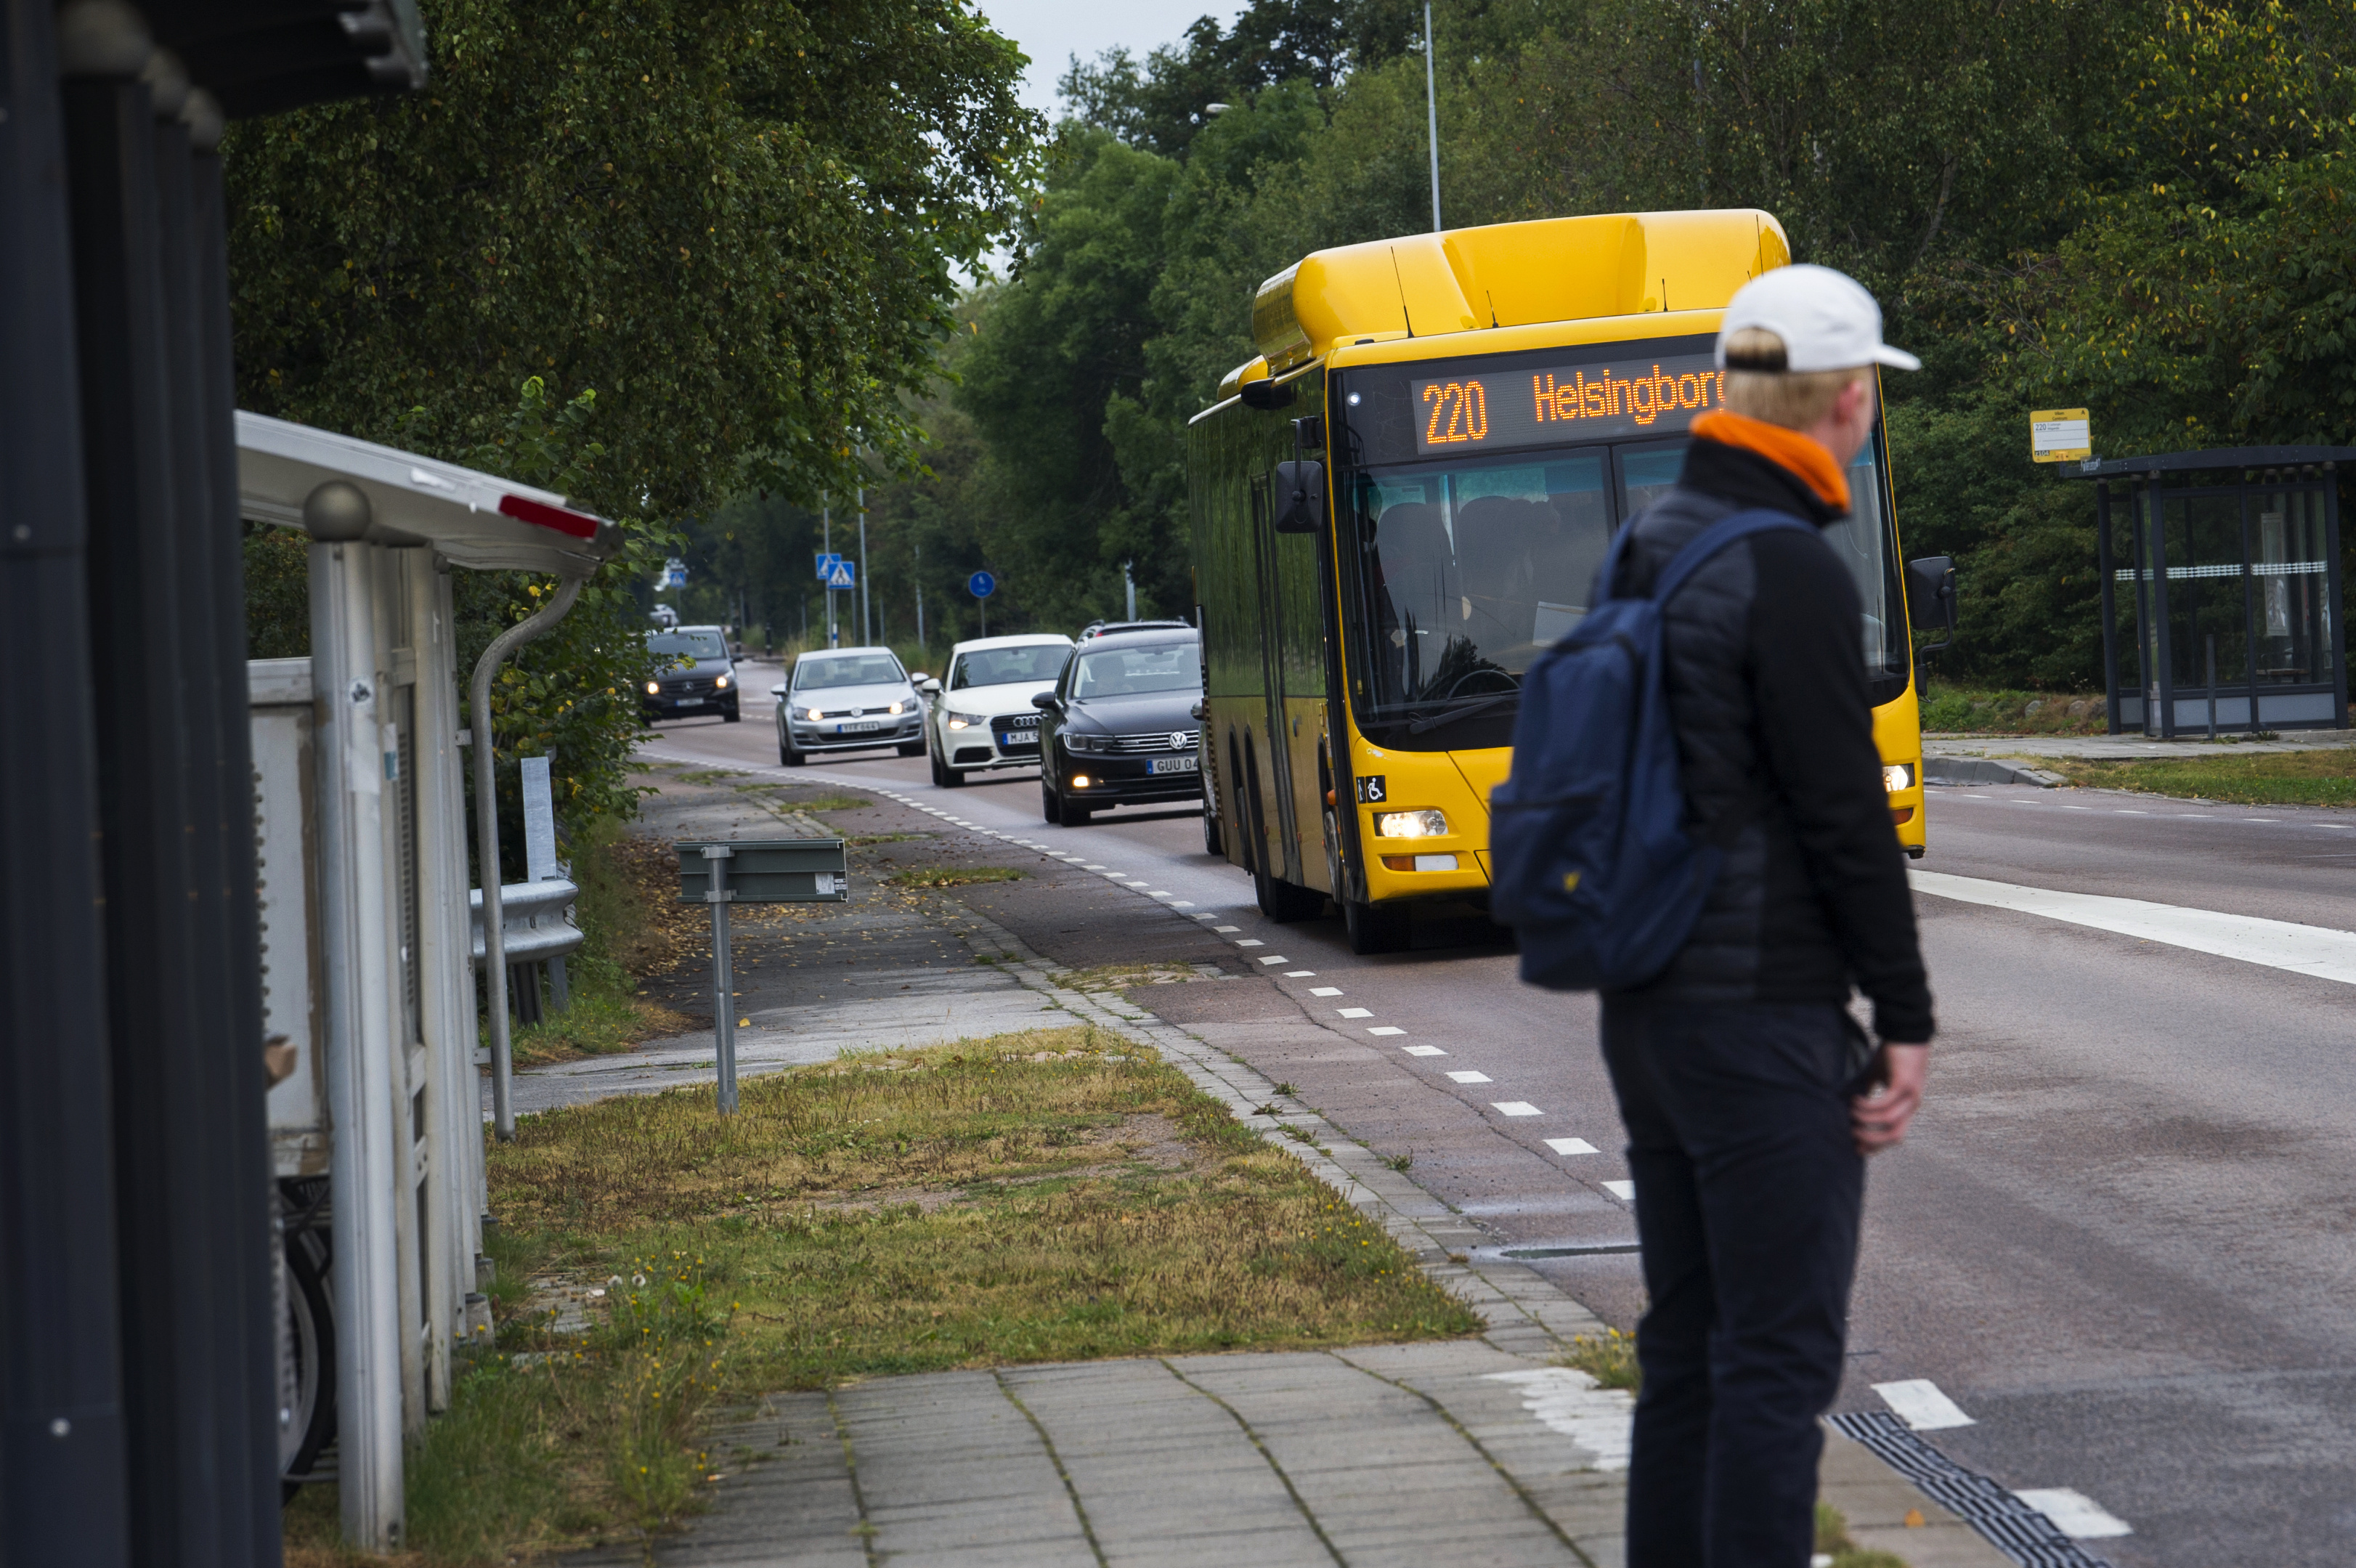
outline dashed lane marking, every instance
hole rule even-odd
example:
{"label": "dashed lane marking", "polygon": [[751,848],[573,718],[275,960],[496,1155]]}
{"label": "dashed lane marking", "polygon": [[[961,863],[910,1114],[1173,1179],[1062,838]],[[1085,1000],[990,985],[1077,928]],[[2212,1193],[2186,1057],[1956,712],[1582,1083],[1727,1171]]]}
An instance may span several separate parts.
{"label": "dashed lane marking", "polygon": [[[1338,1016],[1348,1018],[1361,1018],[1372,1016],[1371,1009],[1360,1007],[1344,1007],[1336,1010]],[[1340,994],[1336,990],[1333,994]]]}
{"label": "dashed lane marking", "polygon": [[1462,1084],[1487,1083],[1493,1081],[1488,1076],[1476,1070],[1458,1070],[1446,1072],[1446,1076],[1453,1081]]}
{"label": "dashed lane marking", "polygon": [[[1225,934],[1239,931],[1241,928],[1231,925],[1221,925],[1212,927],[1215,933]],[[1209,917],[1215,918],[1217,917]]]}
{"label": "dashed lane marking", "polygon": [[1302,978],[1314,977],[1316,972],[1305,970],[1286,971],[1285,978]]}
{"label": "dashed lane marking", "polygon": [[2286,970],[2340,983],[2356,984],[2356,932],[2119,897],[2064,892],[1920,870],[1909,872],[1917,891],[1959,901],[2032,914],[2231,959]]}
{"label": "dashed lane marking", "polygon": [[1342,988],[1332,986],[1322,986],[1311,989],[1311,995],[1323,997],[1340,995],[1344,993]]}
{"label": "dashed lane marking", "polygon": [[1913,1431],[1943,1430],[1972,1425],[1976,1423],[1930,1380],[1917,1379],[1873,1384],[1874,1392]]}
{"label": "dashed lane marking", "polygon": [[1257,961],[1265,966],[1271,966],[1287,963],[1293,961],[1282,955],[1265,955],[1258,957]]}
{"label": "dashed lane marking", "polygon": [[1242,948],[1253,948],[1266,946],[1265,942],[1258,939],[1240,939],[1234,944]]}
{"label": "dashed lane marking", "polygon": [[1517,1101],[1492,1102],[1492,1107],[1506,1117],[1533,1117],[1544,1115],[1543,1112],[1528,1102]]}
{"label": "dashed lane marking", "polygon": [[1545,1141],[1551,1151],[1558,1155],[1565,1156],[1600,1153],[1597,1147],[1584,1139],[1571,1137],[1568,1138],[1549,1138]]}
{"label": "dashed lane marking", "polygon": [[1370,1036],[1403,1036],[1406,1032],[1402,1027],[1384,1026],[1372,1027],[1366,1031]]}
{"label": "dashed lane marking", "polygon": [[1635,1187],[1633,1180],[1607,1180],[1600,1184],[1611,1194],[1625,1202],[1633,1203],[1635,1198]]}
{"label": "dashed lane marking", "polygon": [[1405,1054],[1417,1057],[1444,1056],[1448,1054],[1443,1048],[1424,1045],[1414,1045],[1402,1047]]}

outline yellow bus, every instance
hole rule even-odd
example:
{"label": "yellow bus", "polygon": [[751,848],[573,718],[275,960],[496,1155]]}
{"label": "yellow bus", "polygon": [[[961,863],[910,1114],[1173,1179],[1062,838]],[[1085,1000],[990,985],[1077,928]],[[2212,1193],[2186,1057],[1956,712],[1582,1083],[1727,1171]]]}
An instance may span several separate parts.
{"label": "yellow bus", "polygon": [[[1791,259],[1784,231],[1763,210],[1719,210],[1566,218],[1406,237],[1317,252],[1260,285],[1252,306],[1256,357],[1226,376],[1217,403],[1190,422],[1188,456],[1195,586],[1206,676],[1201,734],[1207,849],[1252,872],[1260,908],[1275,920],[1309,918],[1334,901],[1360,953],[1404,948],[1416,904],[1485,904],[1490,877],[1486,798],[1506,774],[1520,673],[1583,615],[1592,579],[1615,529],[1676,481],[1693,418],[1720,403],[1713,348],[1723,307],[1743,282]],[[1850,471],[1853,517],[1826,534],[1854,572],[1865,609],[1860,637],[1896,833],[1912,855],[1923,848],[1920,726],[1884,435],[1879,429]]]}

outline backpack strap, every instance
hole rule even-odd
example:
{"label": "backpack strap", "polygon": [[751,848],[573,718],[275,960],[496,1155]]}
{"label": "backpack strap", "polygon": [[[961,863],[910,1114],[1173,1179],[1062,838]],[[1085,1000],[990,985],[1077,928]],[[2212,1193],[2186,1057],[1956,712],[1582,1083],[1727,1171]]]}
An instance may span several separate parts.
{"label": "backpack strap", "polygon": [[[1815,526],[1794,515],[1765,509],[1754,509],[1735,513],[1711,525],[1682,547],[1665,566],[1655,584],[1652,597],[1656,604],[1665,604],[1697,569],[1723,549],[1751,535],[1791,529],[1813,534],[1818,532]],[[1623,530],[1623,536],[1633,529]]]}

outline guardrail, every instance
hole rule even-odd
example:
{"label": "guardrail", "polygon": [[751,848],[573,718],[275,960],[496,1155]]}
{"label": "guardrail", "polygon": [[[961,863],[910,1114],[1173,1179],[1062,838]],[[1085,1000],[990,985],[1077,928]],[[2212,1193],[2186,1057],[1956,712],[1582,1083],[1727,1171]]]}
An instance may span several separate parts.
{"label": "guardrail", "polygon": [[[571,918],[571,908],[580,896],[578,886],[568,880],[554,879],[500,886],[500,898],[505,961],[511,966],[567,956],[583,946],[584,935]],[[486,959],[482,890],[473,887],[468,894],[471,950],[477,964]]]}

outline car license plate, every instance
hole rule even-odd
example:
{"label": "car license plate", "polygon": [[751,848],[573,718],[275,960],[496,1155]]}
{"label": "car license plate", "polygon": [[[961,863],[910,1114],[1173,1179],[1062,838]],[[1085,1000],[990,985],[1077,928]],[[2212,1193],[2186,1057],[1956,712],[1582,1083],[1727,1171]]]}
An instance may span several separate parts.
{"label": "car license plate", "polygon": [[675,700],[674,705],[679,707],[698,706],[704,704],[706,699],[700,697],[682,697]]}
{"label": "car license plate", "polygon": [[882,721],[862,721],[839,724],[837,727],[840,734],[849,734],[866,733],[881,730],[884,726]]}
{"label": "car license plate", "polygon": [[1150,773],[1156,774],[1191,773],[1199,771],[1199,757],[1195,756],[1183,756],[1151,759]]}
{"label": "car license plate", "polygon": [[1035,748],[1039,746],[1039,736],[1034,733],[1001,732],[996,737],[999,746],[1003,749]]}

